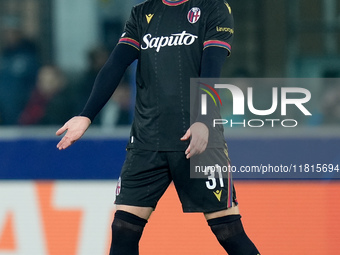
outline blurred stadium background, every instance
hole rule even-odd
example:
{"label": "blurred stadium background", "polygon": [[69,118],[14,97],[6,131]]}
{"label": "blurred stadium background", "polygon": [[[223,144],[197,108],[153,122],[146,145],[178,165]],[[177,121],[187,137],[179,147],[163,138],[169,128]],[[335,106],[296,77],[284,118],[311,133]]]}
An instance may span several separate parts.
{"label": "blurred stadium background", "polygon": [[[130,0],[0,0],[0,251],[0,255],[69,255],[106,254],[110,240],[110,225],[114,210],[115,185],[124,159],[134,103],[134,64],[128,71],[116,93],[98,117],[82,140],[63,152],[57,152],[55,130],[67,120],[80,112],[90,92],[95,76],[118,40],[131,7],[142,1]],[[301,124],[296,128],[287,130],[283,128],[226,128],[226,136],[234,165],[285,164],[340,164],[340,86],[337,79],[340,75],[340,2],[336,0],[279,0],[243,1],[229,0],[235,18],[235,37],[232,54],[224,66],[223,76],[250,78],[269,77],[292,78],[324,78],[319,82],[308,85],[313,97],[308,107],[313,117],[294,116]],[[340,194],[340,173],[333,171],[313,177],[307,174],[301,179],[295,176],[266,180],[236,178],[236,187],[246,230],[264,254],[290,254],[313,255],[338,254],[340,230],[340,205],[336,202]],[[212,235],[202,215],[183,215],[172,185],[151,217],[141,244],[141,254],[224,254]],[[262,87],[257,92],[258,103],[265,106],[271,103],[268,88]]]}

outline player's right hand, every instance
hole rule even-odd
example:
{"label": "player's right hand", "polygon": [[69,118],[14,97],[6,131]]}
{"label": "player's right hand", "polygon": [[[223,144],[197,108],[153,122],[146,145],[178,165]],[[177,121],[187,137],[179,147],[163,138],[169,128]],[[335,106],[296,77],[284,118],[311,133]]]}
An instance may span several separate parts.
{"label": "player's right hand", "polygon": [[64,124],[64,126],[59,129],[56,133],[57,137],[58,136],[62,135],[65,131],[67,131],[65,135],[57,145],[57,147],[60,151],[67,148],[75,142],[81,138],[90,125],[91,124],[91,120],[89,118],[81,116],[77,116],[72,118]]}

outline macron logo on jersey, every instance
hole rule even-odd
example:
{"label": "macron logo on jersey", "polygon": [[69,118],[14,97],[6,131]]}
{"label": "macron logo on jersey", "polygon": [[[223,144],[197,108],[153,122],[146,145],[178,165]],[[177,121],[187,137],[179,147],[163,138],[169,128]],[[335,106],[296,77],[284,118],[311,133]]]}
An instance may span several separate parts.
{"label": "macron logo on jersey", "polygon": [[198,36],[190,34],[185,31],[181,33],[171,34],[170,36],[152,37],[152,35],[150,34],[146,34],[143,38],[143,43],[141,47],[144,50],[154,48],[156,49],[156,52],[159,52],[161,48],[166,47],[177,46],[181,46],[183,45],[188,46],[193,44],[198,37]]}

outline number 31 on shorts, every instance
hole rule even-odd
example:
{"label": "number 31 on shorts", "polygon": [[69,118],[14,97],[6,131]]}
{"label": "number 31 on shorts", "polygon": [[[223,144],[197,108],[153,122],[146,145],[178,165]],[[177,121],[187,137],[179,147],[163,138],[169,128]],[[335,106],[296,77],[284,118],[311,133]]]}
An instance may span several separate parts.
{"label": "number 31 on shorts", "polygon": [[[205,173],[207,174],[211,173],[210,174],[208,177],[208,180],[206,182],[206,187],[211,190],[215,189],[217,185],[217,181],[219,181],[219,184],[221,188],[224,187],[224,182],[223,178],[222,173],[221,171],[216,171],[216,172],[209,169],[210,170]],[[215,177],[215,173],[219,174],[218,175],[218,178]]]}

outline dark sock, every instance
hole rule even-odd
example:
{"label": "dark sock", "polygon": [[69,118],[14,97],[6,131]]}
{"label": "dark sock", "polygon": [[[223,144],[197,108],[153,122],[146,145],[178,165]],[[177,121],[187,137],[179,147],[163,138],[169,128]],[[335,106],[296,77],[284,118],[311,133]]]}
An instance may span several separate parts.
{"label": "dark sock", "polygon": [[148,221],[137,216],[127,212],[118,210],[116,211],[114,220],[112,224],[112,239],[110,251],[110,255],[139,255],[139,241],[141,237],[144,228],[147,222]]}
{"label": "dark sock", "polygon": [[229,215],[226,216],[208,220],[208,223],[219,242],[229,255],[259,255],[260,253],[252,242],[248,237],[244,231],[241,221],[241,215]]}

